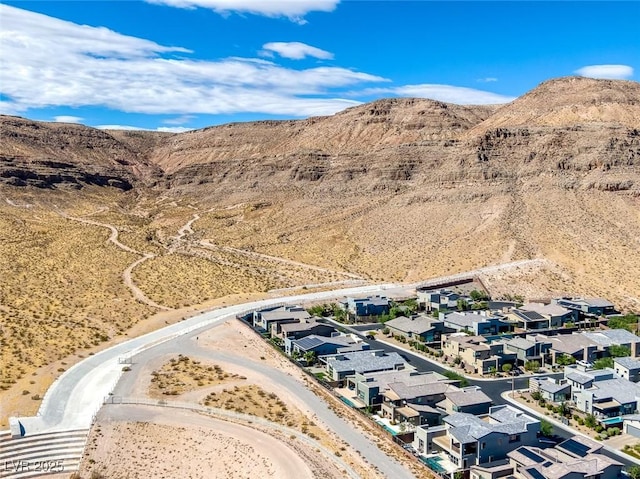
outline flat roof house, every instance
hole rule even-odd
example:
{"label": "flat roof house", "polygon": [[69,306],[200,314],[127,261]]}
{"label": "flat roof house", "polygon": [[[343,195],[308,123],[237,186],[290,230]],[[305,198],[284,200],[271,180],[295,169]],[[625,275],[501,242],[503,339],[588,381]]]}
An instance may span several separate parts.
{"label": "flat roof house", "polygon": [[382,416],[390,419],[392,423],[399,422],[406,422],[413,426],[418,426],[424,424],[436,425],[440,423],[441,417],[445,415],[445,411],[436,409],[436,404],[445,398],[447,392],[459,390],[456,386],[447,382],[436,382],[407,384],[403,382],[391,383],[382,394],[383,400],[380,411]]}
{"label": "flat roof house", "polygon": [[488,315],[486,311],[474,312],[464,311],[462,312],[440,313],[439,319],[443,321],[445,327],[457,332],[465,332],[469,331],[475,335],[488,335],[497,334],[501,332],[508,332],[513,327],[505,318],[501,317]]}
{"label": "flat roof house", "polygon": [[436,405],[442,408],[449,414],[457,412],[462,412],[475,415],[483,415],[489,413],[492,402],[490,398],[482,391],[480,387],[472,386],[457,390],[445,392],[445,399]]}
{"label": "flat roof house", "polygon": [[623,464],[600,453],[603,446],[595,441],[582,436],[575,436],[564,441],[552,448],[542,449],[531,446],[524,446],[508,453],[510,463],[513,468],[513,477],[518,479],[615,479],[619,477],[622,470]]}
{"label": "flat roof house", "polygon": [[621,357],[617,358],[614,358],[614,369],[616,376],[630,381],[636,383],[640,381],[640,360],[635,358],[627,357]]}
{"label": "flat roof house", "polygon": [[428,311],[439,310],[449,310],[456,309],[458,300],[462,298],[459,294],[447,289],[440,289],[418,288],[417,290],[417,301],[419,309]]}
{"label": "flat roof house", "polygon": [[537,444],[540,427],[540,421],[509,405],[491,406],[488,417],[483,418],[465,413],[454,413],[444,418],[444,425],[432,427],[421,426],[416,429],[413,445],[419,454],[428,454],[435,450],[443,451],[454,464],[461,470],[467,469],[474,465],[480,465],[490,463],[507,457],[507,453],[524,445],[532,445]]}
{"label": "flat roof house", "polygon": [[401,316],[386,322],[385,327],[389,329],[394,335],[400,335],[412,339],[417,339],[428,342],[440,341],[444,328],[443,322],[435,318],[422,315],[415,315],[410,317]]}
{"label": "flat roof house", "polygon": [[621,416],[636,413],[638,409],[638,400],[640,397],[640,385],[631,382],[625,379],[615,378],[617,379],[607,379],[595,382],[590,388],[580,390],[573,393],[573,395],[577,409],[588,414],[592,414],[602,423],[607,426],[622,422]]}
{"label": "flat roof house", "polygon": [[598,347],[594,342],[584,335],[575,333],[571,334],[561,334],[554,336],[544,336],[550,344],[547,357],[547,361],[553,364],[557,364],[557,360],[560,356],[567,355],[571,356],[577,361],[581,361],[592,362],[598,358]]}
{"label": "flat roof house", "polygon": [[386,297],[377,295],[372,297],[358,298],[348,297],[342,304],[350,315],[355,316],[356,318],[372,316],[377,316],[387,314],[389,310],[390,301]]}
{"label": "flat roof house", "polygon": [[566,308],[575,311],[577,311],[581,318],[588,316],[593,317],[607,315],[618,314],[613,303],[603,298],[556,298],[552,302]]}
{"label": "flat roof house", "polygon": [[525,304],[519,308],[513,309],[512,312],[519,321],[522,321],[522,325],[518,325],[526,330],[532,330],[546,328],[557,328],[569,321],[577,321],[577,313],[569,309],[563,307],[557,304],[534,303]]}
{"label": "flat roof house", "polygon": [[627,347],[630,349],[632,357],[640,357],[640,337],[624,329],[609,329],[605,330],[592,332],[585,332],[581,333],[599,347],[600,351],[606,351],[606,349],[613,345],[618,345]]}
{"label": "flat roof house", "polygon": [[501,357],[495,354],[501,345],[494,347],[487,342],[487,339],[481,336],[469,336],[464,333],[456,333],[449,335],[442,336],[442,351],[446,359],[454,361],[456,357],[460,357],[461,364],[468,372],[474,373],[487,374],[491,372],[493,367],[497,371],[500,364]]}
{"label": "flat roof house", "polygon": [[367,406],[376,407],[382,404],[383,399],[382,393],[389,389],[389,385],[395,383],[403,383],[408,385],[417,384],[423,384],[439,382],[456,385],[457,381],[451,380],[444,376],[438,373],[430,371],[426,372],[419,372],[414,370],[406,369],[404,370],[395,370],[370,373],[356,373],[354,377],[348,379],[348,385],[355,391],[356,397]]}
{"label": "flat roof house", "polygon": [[297,339],[286,338],[284,341],[285,353],[291,356],[297,352],[298,355],[303,356],[307,353],[314,352],[317,357],[324,355],[356,351],[369,350],[370,346],[360,338],[353,334],[344,335],[339,334],[329,337],[312,335]]}
{"label": "flat roof house", "polygon": [[571,399],[571,385],[566,382],[558,382],[554,379],[550,378],[529,378],[529,388],[531,392],[539,392],[545,400],[556,403],[566,401]]}
{"label": "flat roof house", "polygon": [[284,323],[280,322],[273,323],[271,326],[271,335],[275,337],[294,339],[299,339],[310,335],[325,336],[330,336],[337,331],[335,329],[332,325],[318,322],[314,317],[306,319],[301,319],[298,321]]}
{"label": "flat roof house", "polygon": [[299,306],[284,306],[268,310],[257,311],[253,313],[253,326],[261,329],[266,332],[271,332],[272,325],[276,323],[285,323],[298,322],[302,320],[307,320],[312,316],[303,308]]}
{"label": "flat roof house", "polygon": [[341,381],[347,378],[347,376],[354,376],[357,372],[361,374],[382,371],[408,369],[413,369],[397,352],[386,353],[382,350],[371,350],[367,351],[360,351],[323,356],[319,359],[326,364],[327,373],[331,377],[333,381]]}
{"label": "flat roof house", "polygon": [[527,336],[527,338],[516,337],[503,342],[505,352],[513,352],[516,356],[516,362],[521,365],[523,365],[529,361],[537,361],[541,366],[544,362],[544,356],[550,347],[550,342],[543,340],[541,336]]}

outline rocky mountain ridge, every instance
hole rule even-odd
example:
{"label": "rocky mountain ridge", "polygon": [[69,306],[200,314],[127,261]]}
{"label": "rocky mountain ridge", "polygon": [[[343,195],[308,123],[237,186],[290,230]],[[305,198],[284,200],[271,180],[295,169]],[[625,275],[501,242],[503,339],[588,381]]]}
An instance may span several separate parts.
{"label": "rocky mountain ridge", "polygon": [[562,188],[600,189],[610,191],[639,191],[638,166],[640,162],[640,86],[637,82],[600,80],[572,77],[548,81],[505,106],[462,106],[422,99],[386,99],[354,107],[328,117],[316,117],[303,120],[249,122],[223,125],[177,134],[147,132],[103,131],[77,125],[36,122],[15,117],[0,116],[0,180],[11,185],[49,187],[69,185],[79,189],[84,184],[108,185],[126,190],[137,186],[175,188],[197,194],[211,185],[232,185],[235,190],[265,191],[295,186],[342,193],[386,191],[463,182],[506,181],[548,175]]}

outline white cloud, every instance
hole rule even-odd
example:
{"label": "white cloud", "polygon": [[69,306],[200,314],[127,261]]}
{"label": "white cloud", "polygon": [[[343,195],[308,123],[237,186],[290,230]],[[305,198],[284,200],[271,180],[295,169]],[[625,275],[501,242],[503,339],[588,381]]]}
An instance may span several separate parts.
{"label": "white cloud", "polygon": [[3,27],[0,31],[0,68],[12,75],[4,75],[0,87],[2,94],[8,98],[1,106],[3,111],[17,113],[31,109],[57,106],[80,107],[104,107],[120,111],[151,114],[229,114],[244,112],[296,116],[331,114],[359,103],[351,100],[336,98],[336,89],[355,86],[362,83],[387,81],[382,77],[338,67],[321,67],[297,70],[283,67],[275,63],[258,59],[227,58],[216,61],[191,60],[183,56],[190,51],[180,47],[166,47],[148,40],[122,35],[104,28],[79,25],[6,5],[0,4]]}
{"label": "white cloud", "polygon": [[146,0],[150,3],[166,5],[181,8],[193,8],[198,7],[207,8],[223,15],[233,12],[242,13],[246,13],[271,17],[286,17],[298,23],[305,24],[304,15],[312,11],[329,12],[333,11],[339,2],[339,0]]}
{"label": "white cloud", "polygon": [[392,94],[397,96],[426,98],[449,103],[478,105],[489,104],[500,104],[507,103],[515,99],[515,97],[507,96],[481,90],[471,88],[448,85],[436,84],[417,84],[391,88],[382,88],[368,89],[357,94]]}
{"label": "white cloud", "polygon": [[483,78],[480,78],[476,80],[477,82],[486,83],[493,82],[497,82],[498,80],[498,78],[494,77],[487,77]]}
{"label": "white cloud", "polygon": [[575,71],[576,74],[586,77],[601,79],[628,79],[633,76],[634,70],[631,66],[625,65],[591,65],[589,66],[585,66]]}
{"label": "white cloud", "polygon": [[83,118],[75,116],[59,115],[61,116],[54,116],[53,119],[54,122],[67,123],[80,123],[83,119]]}
{"label": "white cloud", "polygon": [[127,125],[112,124],[110,125],[100,125],[93,127],[102,130],[114,130],[137,131],[151,131],[160,132],[177,133],[181,133],[193,130],[192,128],[180,127],[159,127],[152,129]]}
{"label": "white cloud", "polygon": [[188,123],[193,119],[196,117],[193,115],[181,115],[181,116],[174,118],[167,119],[162,121],[162,123],[170,125],[182,125],[186,123]]}
{"label": "white cloud", "polygon": [[285,58],[299,60],[308,57],[312,57],[320,59],[333,59],[334,55],[330,52],[299,42],[271,42],[263,45],[263,49],[265,53],[270,54],[270,52],[274,52]]}
{"label": "white cloud", "polygon": [[192,128],[182,127],[160,127],[156,128],[156,131],[160,132],[181,133],[193,130]]}

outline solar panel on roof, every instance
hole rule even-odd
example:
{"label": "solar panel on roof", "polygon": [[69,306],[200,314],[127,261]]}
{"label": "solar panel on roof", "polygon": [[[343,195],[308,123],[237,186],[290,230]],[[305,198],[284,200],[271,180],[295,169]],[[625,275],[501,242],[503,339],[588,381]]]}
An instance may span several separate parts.
{"label": "solar panel on roof", "polygon": [[580,457],[584,457],[587,455],[590,448],[589,446],[582,444],[572,439],[568,439],[557,446],[557,447],[562,448],[573,454],[574,454]]}
{"label": "solar panel on roof", "polygon": [[317,346],[323,342],[323,341],[316,338],[308,337],[307,337],[297,340],[298,345],[303,349],[309,349]]}
{"label": "solar panel on roof", "polygon": [[535,479],[546,479],[544,475],[539,471],[533,468],[529,469],[528,468],[527,472],[529,475]]}
{"label": "solar panel on roof", "polygon": [[544,461],[544,458],[543,458],[534,452],[528,449],[522,449],[518,451],[520,453],[529,459],[537,463],[540,463]]}

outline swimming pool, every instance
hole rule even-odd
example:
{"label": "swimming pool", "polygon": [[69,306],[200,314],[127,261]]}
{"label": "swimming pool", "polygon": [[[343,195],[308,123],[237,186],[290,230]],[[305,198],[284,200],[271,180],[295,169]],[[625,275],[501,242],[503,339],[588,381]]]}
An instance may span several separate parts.
{"label": "swimming pool", "polygon": [[439,463],[442,459],[438,457],[432,457],[426,458],[422,456],[420,456],[420,460],[426,464],[429,468],[438,473],[440,473],[447,472],[445,468],[442,467]]}
{"label": "swimming pool", "polygon": [[618,416],[619,417],[614,417],[605,419],[600,422],[605,425],[609,425],[618,424],[623,422],[622,417]]}

